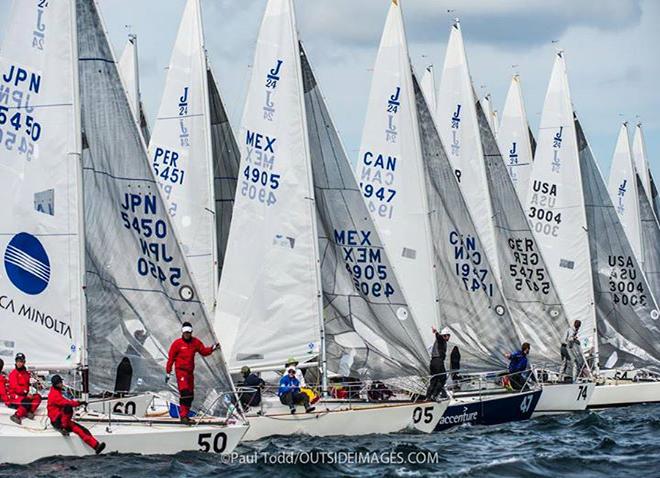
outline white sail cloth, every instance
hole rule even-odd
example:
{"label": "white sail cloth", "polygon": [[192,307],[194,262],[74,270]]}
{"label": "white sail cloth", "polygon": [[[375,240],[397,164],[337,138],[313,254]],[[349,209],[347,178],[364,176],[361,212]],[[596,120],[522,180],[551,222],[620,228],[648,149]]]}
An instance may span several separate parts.
{"label": "white sail cloth", "polygon": [[26,353],[31,367],[66,369],[81,364],[84,341],[83,263],[82,259],[83,235],[80,212],[82,205],[82,187],[80,177],[80,139],[78,119],[74,44],[75,21],[73,4],[69,1],[53,2],[15,2],[10,13],[0,54],[0,188],[6,201],[0,213],[0,252],[2,259],[0,278],[0,357],[11,363],[16,352]]}
{"label": "white sail cloth", "polygon": [[141,100],[139,70],[138,50],[137,43],[137,35],[133,34],[129,34],[127,42],[121,55],[118,64],[119,75],[124,83],[131,107],[135,120],[143,135],[146,144],[149,144],[150,134],[143,106]]}

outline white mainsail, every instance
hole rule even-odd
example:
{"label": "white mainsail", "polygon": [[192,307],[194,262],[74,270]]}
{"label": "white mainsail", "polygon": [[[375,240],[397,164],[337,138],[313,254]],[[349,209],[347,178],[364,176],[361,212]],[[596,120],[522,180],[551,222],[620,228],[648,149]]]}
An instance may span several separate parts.
{"label": "white mainsail", "polygon": [[637,171],[641,179],[643,186],[643,190],[646,194],[649,202],[652,206],[657,219],[660,223],[660,197],[653,177],[650,170],[645,142],[641,122],[636,125],[633,142],[632,151]]}
{"label": "white mainsail", "polygon": [[529,178],[533,162],[533,145],[522,94],[520,76],[514,75],[507,95],[497,136],[498,143],[508,171],[521,203],[525,205],[529,182]]}
{"label": "white mainsail", "polygon": [[33,368],[72,369],[83,361],[84,335],[83,259],[82,190],[80,171],[80,144],[75,37],[75,18],[71,2],[14,2],[0,55],[0,187],[7,202],[0,213],[0,252],[4,260],[0,277],[0,357],[11,364],[15,353],[24,352]]}
{"label": "white mainsail", "polygon": [[118,63],[118,69],[125,86],[128,98],[137,123],[144,137],[146,143],[148,144],[150,139],[150,135],[143,106],[141,100],[139,70],[137,39],[137,35],[132,33],[128,35],[128,39]]}
{"label": "white mainsail", "polygon": [[641,229],[639,195],[637,188],[637,173],[633,161],[628,134],[627,123],[623,123],[620,129],[611,165],[608,187],[611,198],[635,254],[639,261],[643,263],[641,240]]}
{"label": "white mainsail", "polygon": [[437,296],[438,290],[434,271],[436,267],[429,224],[429,211],[423,186],[424,174],[421,157],[412,77],[401,7],[393,0],[389,9],[374,68],[367,112],[356,171],[356,176],[372,217],[379,230],[388,255],[392,260],[398,278],[428,347],[435,340],[430,331],[432,326],[437,327],[440,321]]}
{"label": "white mainsail", "polygon": [[435,111],[437,107],[436,90],[436,84],[434,70],[434,65],[430,65],[425,68],[425,70],[421,80],[421,87],[422,91],[425,96],[427,103],[432,110]]}
{"label": "white mainsail", "polygon": [[318,356],[320,346],[321,292],[315,210],[300,65],[300,56],[292,0],[269,0],[260,28],[249,88],[239,135],[241,158],[240,172],[224,268],[220,283],[215,328],[225,344],[230,368],[245,366],[267,368],[282,367],[288,356],[294,356],[299,360]]}
{"label": "white mainsail", "polygon": [[485,174],[485,167],[476,110],[476,101],[468,67],[460,26],[457,22],[452,25],[445,58],[442,76],[437,94],[438,106],[435,118],[442,142],[445,146],[467,204],[475,221],[480,238],[497,276],[499,275],[492,206],[489,197]]}
{"label": "white mainsail", "polygon": [[538,136],[538,143],[527,194],[527,214],[569,319],[573,321],[578,319],[582,321],[581,336],[585,350],[595,345],[593,340],[596,326],[594,296],[588,238],[576,134],[573,119],[573,114],[565,62],[563,53],[557,53],[546,96]]}
{"label": "white mainsail", "polygon": [[480,101],[481,106],[488,121],[488,123],[494,136],[497,137],[499,133],[498,129],[499,127],[499,123],[497,110],[494,109],[492,97],[490,93],[487,93]]}
{"label": "white mainsail", "polygon": [[200,1],[188,0],[184,10],[170,61],[162,100],[149,145],[149,150],[154,176],[160,184],[162,196],[166,202],[175,231],[185,255],[201,298],[209,314],[214,314],[218,277],[213,174],[213,153],[211,140],[207,66],[204,45]]}

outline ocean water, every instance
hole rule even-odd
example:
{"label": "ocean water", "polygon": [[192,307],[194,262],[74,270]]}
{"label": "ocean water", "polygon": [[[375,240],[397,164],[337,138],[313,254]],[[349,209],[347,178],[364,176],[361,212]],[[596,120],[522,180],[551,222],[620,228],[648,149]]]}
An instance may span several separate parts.
{"label": "ocean water", "polygon": [[76,459],[47,459],[25,466],[0,466],[0,478],[21,476],[58,477],[219,477],[310,478],[318,476],[341,477],[424,477],[428,476],[549,477],[660,477],[660,405],[640,406],[546,417],[492,427],[462,426],[451,431],[431,435],[403,434],[380,436],[323,438],[295,437],[278,437],[238,446],[236,455],[224,458],[199,452],[153,457],[111,455]]}

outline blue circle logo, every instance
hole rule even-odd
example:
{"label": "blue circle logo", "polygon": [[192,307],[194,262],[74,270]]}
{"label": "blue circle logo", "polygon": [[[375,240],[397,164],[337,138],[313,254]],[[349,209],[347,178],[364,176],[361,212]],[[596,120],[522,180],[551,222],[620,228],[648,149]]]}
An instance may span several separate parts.
{"label": "blue circle logo", "polygon": [[50,278],[50,264],[48,256],[44,248],[38,239],[34,236],[27,233],[19,233],[10,241],[5,252],[4,259],[4,263],[7,274],[13,285],[23,292],[30,295],[37,295],[44,291],[48,285]]}

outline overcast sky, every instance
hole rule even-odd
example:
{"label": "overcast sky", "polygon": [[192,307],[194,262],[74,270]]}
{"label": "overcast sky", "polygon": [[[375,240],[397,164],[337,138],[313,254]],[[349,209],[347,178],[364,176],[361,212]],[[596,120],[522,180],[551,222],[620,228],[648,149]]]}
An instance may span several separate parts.
{"label": "overcast sky", "polygon": [[[528,116],[534,132],[537,127],[556,47],[565,49],[574,104],[596,156],[606,177],[621,120],[643,121],[652,169],[656,178],[660,178],[660,97],[657,86],[660,75],[660,0],[402,0],[411,58],[417,71],[432,62],[440,73],[450,26],[454,17],[460,17],[472,76],[478,94],[492,93],[496,109],[501,111],[512,73],[517,72],[521,75]],[[299,31],[350,157],[354,160],[358,150],[370,82],[370,74],[390,0],[296,0]],[[138,36],[143,99],[150,124],[157,111],[168,62],[185,0],[98,0],[115,49],[120,53],[126,40],[127,24]],[[207,49],[234,128],[238,129],[259,24],[266,0],[202,0]],[[0,0],[0,28],[5,25],[10,0]]]}

